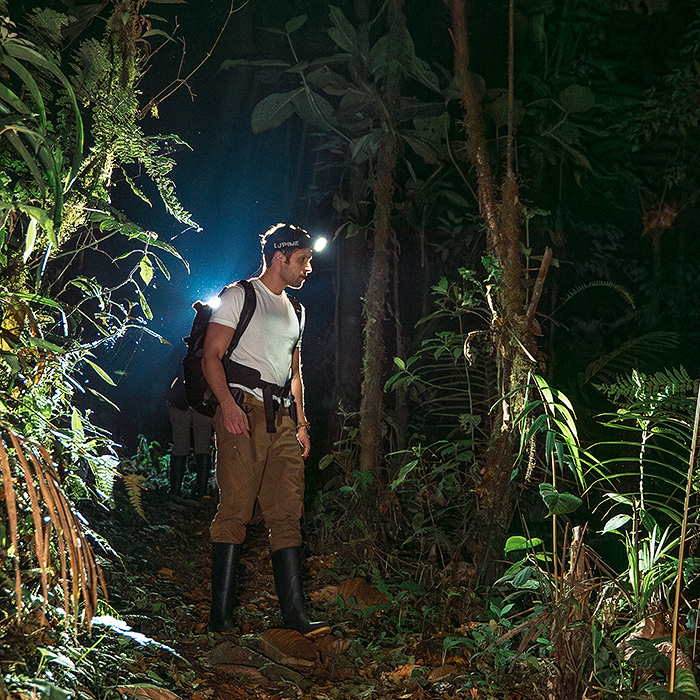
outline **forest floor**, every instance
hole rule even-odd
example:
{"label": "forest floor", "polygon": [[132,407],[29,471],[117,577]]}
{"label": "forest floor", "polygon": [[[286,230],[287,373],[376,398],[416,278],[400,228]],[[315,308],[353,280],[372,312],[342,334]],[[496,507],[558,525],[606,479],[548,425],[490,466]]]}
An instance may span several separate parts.
{"label": "forest floor", "polygon": [[[52,700],[120,698],[131,700],[212,700],[304,698],[339,700],[354,698],[413,700],[464,698],[546,698],[546,688],[534,695],[531,682],[526,694],[513,687],[499,692],[485,678],[491,672],[483,665],[478,673],[459,644],[445,652],[444,636],[423,638],[419,633],[396,635],[387,633],[388,598],[365,580],[344,575],[341,554],[334,551],[304,558],[305,589],[312,605],[310,618],[329,620],[333,632],[310,640],[292,631],[279,629],[280,622],[264,525],[251,525],[241,564],[237,617],[240,635],[215,635],[207,633],[211,563],[208,527],[217,506],[214,495],[199,501],[173,497],[149,489],[142,498],[146,520],[136,514],[123,493],[117,498],[117,507],[92,524],[110,545],[99,554],[109,589],[109,604],[101,606],[91,632],[62,633],[56,624],[25,627],[21,635],[0,625],[0,657],[5,683],[0,682],[0,700],[31,700],[39,696],[33,687]],[[73,688],[64,692],[66,679]],[[25,681],[34,675],[34,686]]]}

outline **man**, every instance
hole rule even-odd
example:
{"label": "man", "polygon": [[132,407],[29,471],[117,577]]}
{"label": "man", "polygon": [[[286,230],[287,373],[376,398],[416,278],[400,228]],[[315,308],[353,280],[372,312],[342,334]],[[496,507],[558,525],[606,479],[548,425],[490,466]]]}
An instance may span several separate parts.
{"label": "man", "polygon": [[191,442],[193,443],[196,471],[196,476],[193,497],[200,499],[207,495],[211,466],[211,448],[212,426],[211,418],[196,411],[188,405],[185,389],[183,368],[180,364],[180,370],[171,384],[166,397],[171,422],[173,447],[170,458],[170,493],[176,496],[181,496],[183,479],[186,471]]}
{"label": "man", "polygon": [[328,624],[309,621],[304,611],[300,554],[304,482],[304,460],[310,453],[309,422],[305,419],[299,343],[304,323],[303,308],[298,316],[285,291],[285,287],[300,288],[311,271],[311,239],[305,230],[289,225],[279,224],[262,235],[263,271],[259,278],[252,279],[256,297],[255,312],[228,361],[225,357],[244,302],[245,293],[240,285],[231,286],[224,294],[209,323],[203,351],[202,367],[205,378],[218,403],[214,419],[217,449],[216,476],[220,491],[220,504],[210,528],[212,543],[212,604],[209,629],[215,632],[234,632],[233,610],[237,585],[236,566],[257,497],[268,528],[275,584],[285,626],[306,635],[329,630]]}

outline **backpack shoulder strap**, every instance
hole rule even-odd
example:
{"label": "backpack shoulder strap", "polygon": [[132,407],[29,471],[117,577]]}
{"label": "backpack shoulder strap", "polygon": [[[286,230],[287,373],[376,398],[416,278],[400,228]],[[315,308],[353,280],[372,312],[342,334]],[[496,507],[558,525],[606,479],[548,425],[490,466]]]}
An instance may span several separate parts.
{"label": "backpack shoulder strap", "polygon": [[245,296],[243,306],[234,332],[225,357],[229,357],[231,353],[239,343],[240,339],[248,326],[256,308],[257,300],[255,290],[253,284],[248,280],[241,280],[235,284],[244,288]]}
{"label": "backpack shoulder strap", "polygon": [[299,335],[296,343],[295,344],[295,349],[298,344],[301,338],[302,328],[302,321],[303,307],[301,303],[297,299],[293,297],[288,295],[288,298],[292,305],[297,316],[299,324]]}

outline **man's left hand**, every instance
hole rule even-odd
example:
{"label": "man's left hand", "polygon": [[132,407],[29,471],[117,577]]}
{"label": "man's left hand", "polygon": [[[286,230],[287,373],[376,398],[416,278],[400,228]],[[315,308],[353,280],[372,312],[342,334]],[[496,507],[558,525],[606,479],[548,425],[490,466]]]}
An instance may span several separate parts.
{"label": "man's left hand", "polygon": [[302,448],[302,455],[305,460],[310,453],[311,445],[307,426],[300,426],[297,431],[297,438]]}

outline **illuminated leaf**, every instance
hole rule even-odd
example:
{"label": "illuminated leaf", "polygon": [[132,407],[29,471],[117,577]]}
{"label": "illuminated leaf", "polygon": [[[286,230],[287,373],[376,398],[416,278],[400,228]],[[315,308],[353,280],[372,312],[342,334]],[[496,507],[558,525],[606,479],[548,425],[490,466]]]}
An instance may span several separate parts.
{"label": "illuminated leaf", "polygon": [[582,504],[582,500],[573,494],[567,493],[559,493],[557,489],[550,484],[546,483],[541,483],[539,487],[540,494],[548,508],[550,515],[559,515],[573,512]]}
{"label": "illuminated leaf", "polygon": [[522,536],[510,536],[505,544],[504,550],[505,554],[514,551],[519,551],[528,549],[532,549],[541,545],[543,541],[539,538],[528,539]]}
{"label": "illuminated leaf", "polygon": [[92,367],[95,371],[104,381],[113,386],[116,386],[115,382],[111,378],[104,370],[95,363],[89,359],[85,358],[85,362]]}
{"label": "illuminated leaf", "polygon": [[152,279],[154,273],[153,266],[150,260],[146,254],[141,259],[139,265],[139,269],[140,275],[145,284],[148,285]]}
{"label": "illuminated leaf", "polygon": [[23,256],[23,262],[26,264],[34,248],[36,240],[37,226],[36,219],[32,218],[31,217],[27,230],[25,241],[25,248]]}

